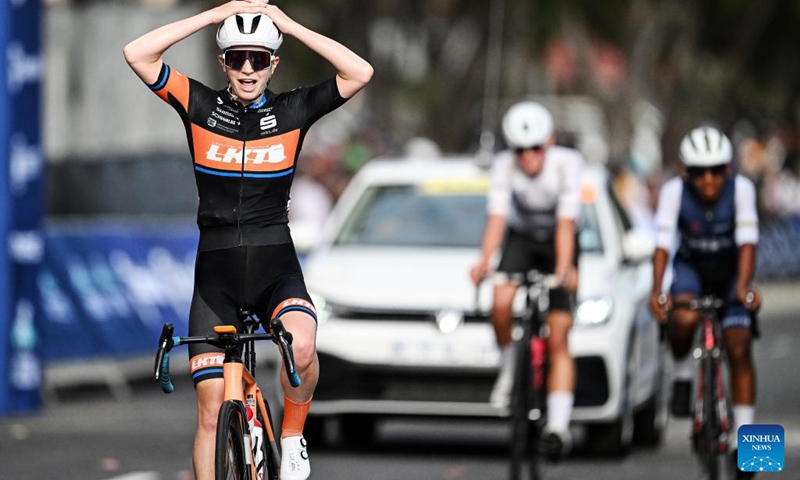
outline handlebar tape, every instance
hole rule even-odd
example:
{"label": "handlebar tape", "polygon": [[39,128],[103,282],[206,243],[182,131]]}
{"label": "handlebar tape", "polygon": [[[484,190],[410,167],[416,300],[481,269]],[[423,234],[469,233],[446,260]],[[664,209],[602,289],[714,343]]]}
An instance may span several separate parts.
{"label": "handlebar tape", "polygon": [[[163,392],[170,395],[174,390],[174,386],[171,380],[169,371],[170,365],[170,358],[171,352],[168,351],[163,354],[159,371],[159,383]],[[181,341],[180,336],[172,336],[172,347],[180,345]]]}
{"label": "handlebar tape", "polygon": [[288,375],[291,386],[296,388],[300,386],[301,384],[301,380],[297,372],[295,371]]}

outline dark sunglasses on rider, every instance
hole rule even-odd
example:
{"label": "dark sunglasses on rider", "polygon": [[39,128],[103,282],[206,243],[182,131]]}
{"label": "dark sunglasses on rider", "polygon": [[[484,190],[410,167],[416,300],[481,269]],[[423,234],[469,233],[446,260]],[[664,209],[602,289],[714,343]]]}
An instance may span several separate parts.
{"label": "dark sunglasses on rider", "polygon": [[535,152],[540,152],[544,150],[545,146],[546,145],[540,144],[539,145],[535,145],[528,147],[521,147],[515,148],[515,152],[518,156],[522,154],[526,151],[531,150]]}
{"label": "dark sunglasses on rider", "polygon": [[223,62],[226,67],[237,71],[242,69],[246,61],[249,61],[254,71],[266,70],[270,65],[272,56],[271,52],[262,50],[229,50],[223,53]]}
{"label": "dark sunglasses on rider", "polygon": [[709,167],[687,167],[686,170],[687,173],[690,177],[697,178],[705,176],[706,172],[710,172],[714,176],[720,176],[724,174],[728,165],[723,164]]}

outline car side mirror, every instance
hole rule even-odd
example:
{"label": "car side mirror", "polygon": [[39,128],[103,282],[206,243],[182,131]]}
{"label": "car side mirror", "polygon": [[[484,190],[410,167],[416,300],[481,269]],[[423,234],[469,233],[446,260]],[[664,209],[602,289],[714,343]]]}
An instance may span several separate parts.
{"label": "car side mirror", "polygon": [[645,261],[649,261],[653,256],[655,249],[655,241],[652,235],[640,231],[633,230],[626,232],[623,238],[622,245],[623,254],[625,261],[633,263],[639,263]]}

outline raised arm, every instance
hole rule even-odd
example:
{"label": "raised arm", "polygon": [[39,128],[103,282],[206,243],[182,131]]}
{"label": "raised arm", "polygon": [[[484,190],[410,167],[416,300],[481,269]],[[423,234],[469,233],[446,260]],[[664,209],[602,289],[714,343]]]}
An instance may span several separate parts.
{"label": "raised arm", "polygon": [[336,79],[340,95],[344,98],[350,98],[363,88],[372,79],[373,69],[369,63],[346,47],[338,42],[307,28],[288,17],[282,10],[273,5],[269,5],[260,11],[268,16],[285,35],[290,35],[296,38],[331,64],[337,72]]}
{"label": "raised arm", "polygon": [[126,61],[132,69],[145,83],[152,84],[157,80],[163,62],[162,56],[167,49],[200,30],[210,25],[222,23],[229,16],[239,13],[264,13],[268,1],[262,0],[232,0],[232,1],[185,19],[174,22],[151,31],[132,41],[125,46],[123,50]]}

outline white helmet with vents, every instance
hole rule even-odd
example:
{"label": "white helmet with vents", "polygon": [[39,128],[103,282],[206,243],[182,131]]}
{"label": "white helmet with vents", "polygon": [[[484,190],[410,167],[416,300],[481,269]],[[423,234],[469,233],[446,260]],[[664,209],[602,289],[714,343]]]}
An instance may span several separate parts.
{"label": "white helmet with vents", "polygon": [[528,148],[546,143],[552,135],[554,130],[553,119],[548,110],[537,102],[525,101],[513,105],[504,116],[502,123],[502,130],[507,145],[511,148]]}
{"label": "white helmet with vents", "polygon": [[733,150],[731,142],[725,134],[714,128],[705,126],[694,129],[684,136],[680,144],[679,152],[681,160],[686,167],[709,167],[724,164],[729,164],[733,156]]}
{"label": "white helmet with vents", "polygon": [[230,16],[219,26],[216,36],[216,41],[219,47],[223,51],[233,47],[242,46],[258,46],[263,47],[273,52],[279,48],[283,40],[282,33],[267,15],[241,13]]}

